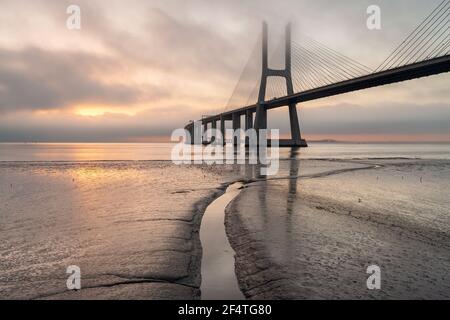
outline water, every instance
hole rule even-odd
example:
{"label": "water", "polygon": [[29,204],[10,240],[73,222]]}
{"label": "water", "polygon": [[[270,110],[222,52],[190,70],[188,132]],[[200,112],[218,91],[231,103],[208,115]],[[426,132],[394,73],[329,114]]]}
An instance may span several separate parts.
{"label": "water", "polygon": [[[176,166],[167,161],[116,161],[94,162],[0,162],[0,298],[18,298],[22,299],[49,298],[84,299],[98,298],[125,299],[188,299],[199,298],[201,250],[199,237],[195,230],[200,229],[200,216],[222,183],[222,176],[198,166],[184,167]],[[82,291],[68,292],[66,286],[66,268],[71,265],[80,266],[82,275]]]}
{"label": "water", "polygon": [[203,251],[201,272],[202,276],[202,285],[201,287],[202,299],[213,300],[227,299],[234,300],[244,299],[244,297],[239,288],[235,274],[235,265],[234,252],[229,243],[225,230],[224,222],[225,216],[224,214],[225,208],[239,192],[239,188],[243,185],[240,183],[235,183],[227,188],[226,193],[209,205],[203,216],[200,236]]}
{"label": "water", "polygon": [[[445,275],[449,267],[450,204],[448,200],[450,157],[450,144],[362,144],[311,143],[310,147],[299,151],[281,150],[280,172],[272,179],[247,184],[230,204],[226,219],[226,239],[223,227],[223,205],[233,197],[232,193],[211,205],[200,229],[201,215],[214,198],[223,192],[224,183],[255,177],[256,168],[252,166],[211,166],[203,165],[177,166],[168,161],[173,144],[0,144],[0,298],[137,299],[199,299],[201,288],[207,298],[217,284],[233,276],[233,250],[237,256],[237,279],[246,296],[260,298],[349,298],[367,297],[362,284],[366,276],[364,266],[368,263],[380,263],[388,278],[387,291],[370,293],[369,297],[448,297],[450,284]],[[68,292],[66,286],[66,267],[77,264],[82,270],[82,291]],[[201,284],[202,261],[214,265],[214,252],[226,252],[225,277],[214,267],[205,273]],[[199,233],[215,236],[213,227],[222,234],[217,245],[205,239],[201,244]],[[234,279],[227,281],[235,294],[237,285]],[[229,241],[234,249],[225,248]],[[200,246],[204,247],[204,261]]]}
{"label": "water", "polygon": [[[0,161],[81,161],[96,160],[100,161],[113,160],[170,160],[173,143],[42,143],[0,143]],[[450,159],[450,144],[404,144],[398,143],[392,144],[334,143],[310,143],[310,147],[302,149],[299,153],[299,159],[328,158],[338,158],[343,159],[381,157],[401,157],[431,159]],[[280,155],[284,158],[289,156],[290,149],[280,149]]]}
{"label": "water", "polygon": [[0,143],[0,161],[88,161],[92,160],[101,161],[126,160],[170,160],[170,151],[174,144],[166,143],[73,143]]}

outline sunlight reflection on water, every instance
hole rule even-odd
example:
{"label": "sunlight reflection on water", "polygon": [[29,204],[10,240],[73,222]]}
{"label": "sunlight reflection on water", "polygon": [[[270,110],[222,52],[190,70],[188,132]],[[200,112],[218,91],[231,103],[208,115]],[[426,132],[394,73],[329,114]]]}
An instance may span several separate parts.
{"label": "sunlight reflection on water", "polygon": [[[171,143],[0,143],[0,161],[83,161],[96,160],[100,161],[111,160],[171,160],[171,151],[175,144]],[[345,158],[400,157],[435,159],[450,159],[450,144],[407,144],[345,143],[310,143],[308,148],[298,150],[299,158],[303,159],[320,158]],[[279,150],[281,158],[289,157],[290,149],[284,148]]]}

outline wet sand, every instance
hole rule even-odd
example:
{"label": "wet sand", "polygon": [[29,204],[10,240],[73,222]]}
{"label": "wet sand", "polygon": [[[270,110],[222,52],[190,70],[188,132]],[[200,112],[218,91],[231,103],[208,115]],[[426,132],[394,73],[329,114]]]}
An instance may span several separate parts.
{"label": "wet sand", "polygon": [[[0,291],[0,299],[200,299],[200,269],[202,252],[199,236],[201,217],[207,205],[224,192],[227,186],[223,169],[219,171],[201,166],[176,166],[166,161],[128,161],[106,162],[31,163],[0,163]],[[66,285],[67,276],[66,269],[70,264],[81,267],[81,291],[68,291]]]}
{"label": "wet sand", "polygon": [[[236,271],[240,286],[247,298],[256,299],[450,299],[450,199],[447,194],[450,189],[450,162],[445,160],[431,160],[377,159],[373,160],[301,160],[294,160],[283,162],[279,177],[266,180],[250,179],[246,187],[227,207],[226,220],[226,230],[236,255]],[[375,264],[381,268],[381,290],[368,290],[366,286],[366,267]]]}
{"label": "wet sand", "polygon": [[[175,166],[167,161],[33,162],[0,163],[0,299],[201,299],[201,287],[212,288],[225,279],[235,276],[229,272],[232,260],[224,278],[215,270],[202,278],[202,262],[215,264],[207,251],[203,256],[199,233],[202,217],[207,207],[215,213],[214,224],[226,229],[226,234],[234,252],[226,256],[227,262],[236,252],[236,280],[245,297],[252,299],[275,299],[450,298],[450,197],[450,162],[446,160],[409,160],[405,159],[339,160],[290,159],[281,161],[278,176],[261,177],[257,166]],[[239,180],[245,186],[227,207],[224,226],[222,212],[223,203],[216,209],[211,203],[223,194],[228,186]],[[382,290],[366,289],[366,267],[372,264],[380,265],[382,274]],[[80,265],[82,290],[69,292],[66,287],[68,265]],[[204,243],[205,250],[214,252],[214,246]],[[212,298],[206,290],[203,298]],[[221,294],[216,290],[214,298]]]}

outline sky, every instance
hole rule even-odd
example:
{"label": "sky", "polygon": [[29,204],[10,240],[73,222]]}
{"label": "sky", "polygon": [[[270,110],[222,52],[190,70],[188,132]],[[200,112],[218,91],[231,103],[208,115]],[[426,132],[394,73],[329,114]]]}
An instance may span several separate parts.
{"label": "sky", "polygon": [[[110,0],[65,1],[61,0],[0,0],[0,135],[0,142],[143,142],[167,140],[173,130],[184,126],[188,121],[224,109],[261,33],[261,21],[268,21],[270,42],[275,43],[281,38],[285,23],[293,22],[293,40],[299,34],[304,34],[374,69],[389,55],[392,51],[442,0],[353,0],[331,1],[282,0],[278,1],[254,0],[130,0],[126,1]],[[331,139],[351,141],[450,141],[450,78],[448,73],[298,104],[302,134],[307,139]],[[282,136],[288,133],[288,112],[286,108],[269,111],[269,127],[280,128]],[[67,7],[73,3],[81,8],[81,30],[71,30],[66,27]],[[381,30],[369,30],[366,25],[368,6],[374,4],[381,8]]]}

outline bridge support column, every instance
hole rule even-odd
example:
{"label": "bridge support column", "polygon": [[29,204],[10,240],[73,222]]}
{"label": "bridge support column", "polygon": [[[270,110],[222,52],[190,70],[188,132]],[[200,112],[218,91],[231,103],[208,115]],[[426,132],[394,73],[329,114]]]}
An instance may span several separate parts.
{"label": "bridge support column", "polygon": [[225,129],[225,119],[223,115],[221,115],[220,118],[220,127],[222,138],[222,143],[225,147],[226,144]]}
{"label": "bridge support column", "polygon": [[[278,70],[268,68],[268,30],[267,23],[263,22],[262,55],[262,74],[256,114],[255,119],[255,128],[259,136],[258,130],[263,129],[267,129],[267,109],[264,105],[266,94],[267,79],[271,76],[281,77],[285,78],[286,82],[287,94],[290,95],[294,93],[291,71],[291,26],[289,23],[286,27],[285,46],[285,69]],[[288,146],[307,147],[306,141],[301,138],[301,134],[296,106],[296,104],[288,104],[291,134],[291,140],[280,140],[280,146]]]}
{"label": "bridge support column", "polygon": [[305,147],[307,146],[305,140],[301,138],[301,134],[300,129],[297,112],[296,106],[295,104],[291,104],[290,106],[289,104],[289,112],[290,122],[291,136],[292,142],[296,145],[300,146]]}
{"label": "bridge support column", "polygon": [[256,111],[254,123],[254,128],[255,128],[258,140],[258,145],[259,143],[260,130],[264,130],[267,129],[267,111],[266,107],[262,104],[258,104]]}
{"label": "bridge support column", "polygon": [[268,27],[266,22],[263,22],[262,47],[262,71],[260,87],[259,91],[258,100],[254,122],[254,127],[256,131],[258,139],[258,145],[259,143],[259,130],[267,129],[267,110],[264,104],[266,92],[267,78],[269,77],[270,71],[268,64]]}
{"label": "bridge support column", "polygon": [[206,132],[208,128],[208,122],[204,121],[206,122],[203,122],[203,126],[202,139],[202,144],[207,142],[208,138],[206,135]]}
{"label": "bridge support column", "polygon": [[210,141],[211,143],[215,142],[216,138],[217,122],[217,120],[213,120],[211,124],[212,132],[211,140]]}
{"label": "bridge support column", "polygon": [[202,126],[200,121],[196,121],[192,123],[192,131],[193,133],[191,138],[192,144],[199,145],[201,145],[202,141]]}
{"label": "bridge support column", "polygon": [[240,116],[238,113],[233,113],[232,116],[233,134],[234,134],[233,141],[234,145],[236,146],[239,142],[240,139],[235,135],[237,130],[240,129],[241,125],[241,121]]}
{"label": "bridge support column", "polygon": [[[249,110],[247,110],[245,116],[245,129],[246,131],[253,128],[253,112]],[[247,135],[245,138],[245,145],[248,146],[249,146],[249,138]]]}
{"label": "bridge support column", "polygon": [[253,128],[253,112],[249,110],[247,110],[245,116],[245,130],[249,130],[249,129]]}
{"label": "bridge support column", "polygon": [[296,144],[300,144],[302,139],[301,138],[300,128],[298,118],[296,106],[295,104],[289,106],[290,124],[291,134],[291,138],[295,145]]}
{"label": "bridge support column", "polygon": [[186,141],[187,144],[189,144],[193,145],[194,143],[194,122],[190,123],[186,126],[185,125],[185,130],[187,130],[189,134],[189,140]]}

